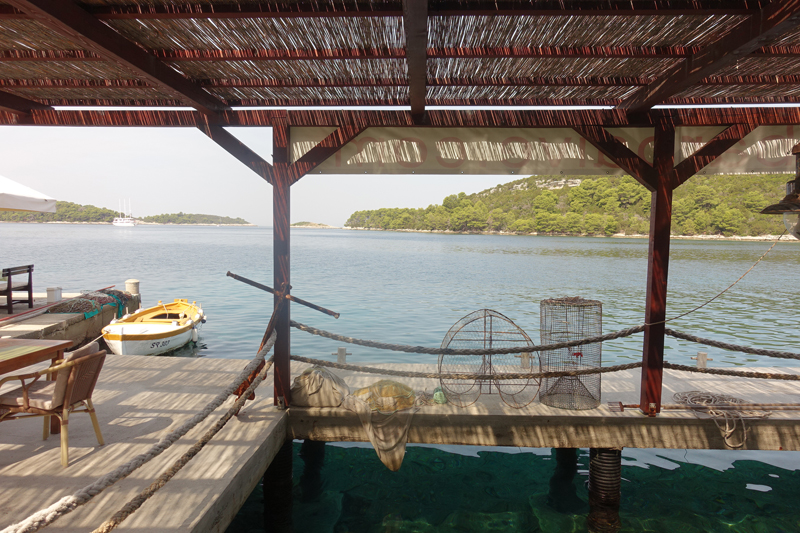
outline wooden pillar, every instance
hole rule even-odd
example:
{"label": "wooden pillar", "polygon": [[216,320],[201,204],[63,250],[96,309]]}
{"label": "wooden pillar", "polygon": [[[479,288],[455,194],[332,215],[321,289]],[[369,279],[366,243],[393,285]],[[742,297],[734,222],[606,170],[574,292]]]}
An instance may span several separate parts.
{"label": "wooden pillar", "polygon": [[664,339],[666,307],[673,186],[672,176],[674,165],[674,128],[670,125],[659,124],[656,128],[654,143],[654,155],[653,176],[656,187],[652,193],[646,298],[645,322],[641,384],[640,408],[645,414],[654,415],[660,411],[662,387]]}
{"label": "wooden pillar", "polygon": [[[290,188],[292,183],[288,170],[288,127],[285,120],[275,122],[273,126],[273,164],[274,170],[273,181],[273,283],[276,290],[288,289],[291,280],[290,259]],[[291,372],[290,365],[290,333],[291,305],[284,305],[276,320],[275,328],[277,339],[274,349],[274,397],[275,405],[290,405]],[[278,296],[274,298],[276,305]]]}

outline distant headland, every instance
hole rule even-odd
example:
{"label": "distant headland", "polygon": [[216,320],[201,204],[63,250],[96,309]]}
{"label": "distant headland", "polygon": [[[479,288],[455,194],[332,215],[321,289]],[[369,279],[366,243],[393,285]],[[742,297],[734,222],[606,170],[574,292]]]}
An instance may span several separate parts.
{"label": "distant headland", "polygon": [[291,224],[291,227],[296,228],[325,229],[341,229],[341,228],[320,223],[304,221],[298,222]]}
{"label": "distant headland", "polygon": [[[109,209],[96,207],[92,205],[84,205],[67,202],[58,201],[56,205],[56,213],[39,213],[20,211],[0,211],[0,222],[33,223],[63,223],[86,224],[111,224],[114,218],[119,216],[117,212]],[[145,225],[197,225],[220,226],[224,225],[247,226],[256,226],[241,218],[234,218],[216,215],[181,213],[155,215],[135,219],[137,223]]]}

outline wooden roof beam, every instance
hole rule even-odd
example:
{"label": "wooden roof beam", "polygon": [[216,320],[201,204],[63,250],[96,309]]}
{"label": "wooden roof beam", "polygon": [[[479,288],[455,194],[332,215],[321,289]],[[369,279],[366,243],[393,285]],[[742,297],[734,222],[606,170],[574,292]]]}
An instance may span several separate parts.
{"label": "wooden roof beam", "polygon": [[217,144],[269,183],[273,184],[273,166],[265,160],[221,126],[208,124],[198,125],[199,129]]}
{"label": "wooden roof beam", "polygon": [[420,123],[424,122],[425,102],[427,91],[427,56],[428,34],[428,0],[403,0],[403,20],[406,42],[406,59],[408,74],[409,97],[411,109],[411,114],[415,121]]}
{"label": "wooden roof beam", "polygon": [[671,181],[673,189],[686,182],[689,178],[697,173],[715,160],[756,128],[755,124],[733,124],[716,136],[699,150],[679,163],[675,165]]}
{"label": "wooden roof beam", "polygon": [[0,92],[0,111],[12,113],[18,115],[28,115],[34,110],[51,110],[53,107],[6,92]]}
{"label": "wooden roof beam", "polygon": [[639,90],[622,102],[618,107],[635,112],[640,112],[665,101],[717,71],[732,64],[797,26],[800,21],[800,0],[775,0],[746,20],[738,24],[722,37],[667,71],[650,85]]}
{"label": "wooden roof beam", "polygon": [[44,25],[74,40],[81,46],[138,74],[157,87],[176,95],[182,100],[204,114],[212,115],[227,108],[227,104],[206,92],[173,69],[154,57],[101,22],[69,0],[7,0],[7,3],[31,16]]}
{"label": "wooden roof beam", "polygon": [[653,166],[633,152],[627,146],[617,139],[601,126],[597,125],[584,125],[580,126],[573,126],[573,129],[626,172],[650,190],[655,190],[656,184],[652,175]]}

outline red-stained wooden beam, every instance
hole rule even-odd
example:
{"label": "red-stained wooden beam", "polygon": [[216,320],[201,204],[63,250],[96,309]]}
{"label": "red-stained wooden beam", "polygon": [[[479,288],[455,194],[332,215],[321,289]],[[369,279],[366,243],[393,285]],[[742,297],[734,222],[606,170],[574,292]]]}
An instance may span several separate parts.
{"label": "red-stained wooden beam", "polygon": [[7,0],[8,4],[28,14],[44,25],[74,40],[82,47],[128,68],[163,90],[175,95],[203,113],[212,115],[227,108],[226,104],[197,86],[174,70],[116,32],[70,1],[60,0]]}
{"label": "red-stained wooden beam", "polygon": [[[733,108],[659,109],[633,116],[620,109],[541,110],[469,110],[457,109],[428,111],[428,127],[557,128],[589,125],[612,127],[635,126],[651,126],[662,120],[669,120],[677,126],[729,126],[734,124],[753,125],[800,125],[800,107],[780,108]],[[213,124],[228,126],[255,127],[271,126],[276,117],[287,116],[290,126],[322,126],[363,125],[369,127],[407,127],[415,125],[408,111],[396,110],[288,110],[260,110],[233,110],[221,113]],[[129,111],[96,111],[32,110],[25,124],[46,126],[199,127],[209,123],[208,117],[189,110],[183,111],[151,110],[144,109]],[[19,116],[0,112],[0,125],[13,125],[21,123]]]}
{"label": "red-stained wooden beam", "polygon": [[284,61],[293,60],[308,61],[354,59],[400,59],[405,58],[405,49],[377,49],[371,50],[353,48],[354,49],[282,50],[267,50],[263,49],[243,50],[152,50],[153,55],[166,61],[260,61],[279,60]]}
{"label": "red-stained wooden beam", "polygon": [[11,113],[17,115],[28,115],[34,110],[50,110],[53,108],[36,101],[27,99],[7,92],[0,92],[0,111]]}
{"label": "red-stained wooden beam", "polygon": [[[451,78],[444,77],[429,79],[427,86],[450,86],[459,87],[482,86],[515,86],[519,87],[538,86],[642,86],[648,83],[647,78],[621,77],[556,77],[470,78]],[[199,80],[199,84],[204,87],[225,88],[292,87],[396,87],[405,86],[409,83],[405,80],[389,79],[300,79],[296,80],[286,79],[263,78],[261,79],[207,79]]]}
{"label": "red-stained wooden beam", "polygon": [[716,136],[699,150],[676,165],[672,173],[670,186],[674,189],[685,182],[691,177],[710,164],[729,149],[754,130],[756,126],[751,124],[736,124],[729,127]]}
{"label": "red-stained wooden beam", "polygon": [[648,86],[640,89],[621,103],[620,107],[634,111],[642,111],[666,100],[723,68],[732,65],[737,61],[797,26],[800,21],[800,0],[785,0],[771,2],[748,19],[738,24],[722,37],[668,70]]}
{"label": "red-stained wooden beam", "polygon": [[75,61],[105,61],[102,57],[89,51],[79,50],[2,50],[0,53],[0,62],[29,61],[57,61],[62,62],[66,61],[70,62]]}
{"label": "red-stained wooden beam", "polygon": [[646,297],[645,322],[640,394],[640,409],[646,414],[653,416],[660,412],[661,406],[667,290],[673,187],[669,180],[674,164],[675,129],[669,121],[661,121],[656,124],[654,139],[654,162],[649,180],[656,186],[652,192]]}
{"label": "red-stained wooden beam", "polygon": [[33,89],[58,88],[152,88],[152,84],[142,80],[132,79],[50,79],[39,78],[35,79],[24,79],[20,80],[12,79],[0,79],[0,88],[20,88]]}
{"label": "red-stained wooden beam", "polygon": [[654,190],[656,186],[652,174],[652,166],[632,151],[624,144],[613,136],[602,126],[585,125],[583,126],[573,126],[573,129],[621,168],[650,190]]}
{"label": "red-stained wooden beam", "polygon": [[411,113],[415,120],[420,123],[424,122],[425,102],[427,91],[427,56],[428,34],[428,0],[403,0],[403,20],[406,43],[406,61],[408,74],[409,98],[411,109]]}
{"label": "red-stained wooden beam", "polygon": [[272,164],[271,165],[221,126],[204,124],[197,127],[206,135],[217,144],[269,183],[273,184],[274,180]]}

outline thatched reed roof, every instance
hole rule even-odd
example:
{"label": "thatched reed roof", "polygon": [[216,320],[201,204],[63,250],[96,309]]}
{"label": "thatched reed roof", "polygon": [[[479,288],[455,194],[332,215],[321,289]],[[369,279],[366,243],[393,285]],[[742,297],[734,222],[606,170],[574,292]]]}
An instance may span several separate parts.
{"label": "thatched reed roof", "polygon": [[[776,15],[776,2],[695,0],[538,0],[494,2],[483,0],[373,0],[262,1],[202,0],[109,0],[51,1],[52,8],[24,0],[0,0],[0,110],[51,105],[182,105],[219,110],[242,105],[296,106],[319,105],[432,105],[599,104],[643,109],[659,103],[800,102],[800,34],[795,17],[800,7],[792,0]],[[680,76],[702,61],[700,72]]]}

